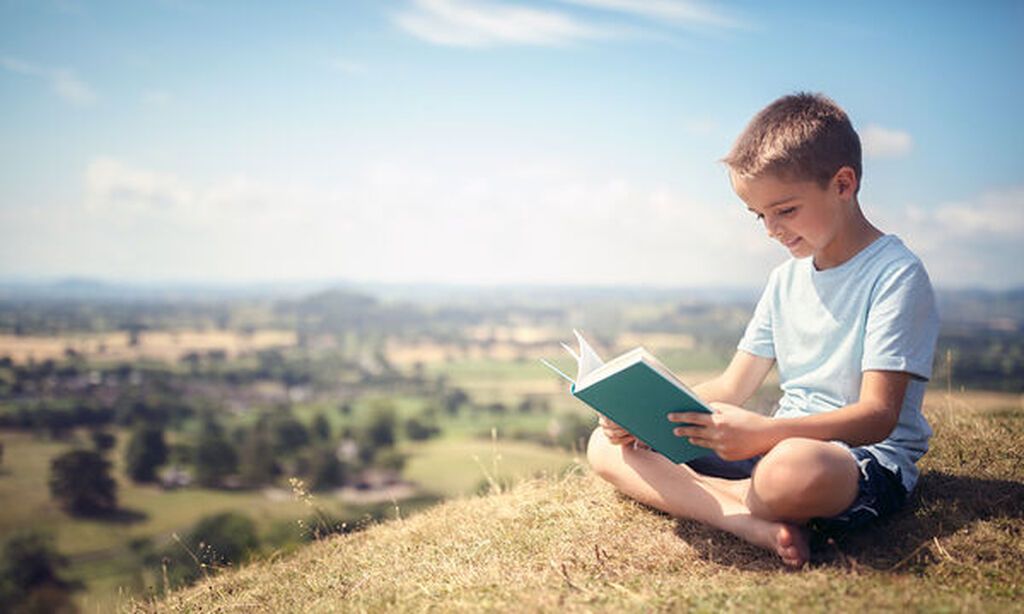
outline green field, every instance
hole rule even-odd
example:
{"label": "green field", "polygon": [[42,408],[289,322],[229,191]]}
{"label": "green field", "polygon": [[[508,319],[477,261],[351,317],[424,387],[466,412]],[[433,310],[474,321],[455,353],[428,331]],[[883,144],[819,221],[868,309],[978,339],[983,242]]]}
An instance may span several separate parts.
{"label": "green field", "polygon": [[[285,488],[236,492],[193,488],[165,491],[156,486],[136,485],[122,477],[119,449],[108,457],[114,461],[119,503],[127,518],[121,522],[71,518],[49,498],[47,482],[50,460],[70,448],[71,444],[40,439],[24,433],[0,432],[5,455],[0,473],[0,535],[24,528],[40,529],[54,535],[57,549],[70,558],[70,576],[83,582],[86,590],[77,595],[77,602],[86,611],[108,611],[123,599],[119,593],[134,594],[149,592],[158,580],[148,571],[141,570],[139,558],[131,549],[132,540],[150,539],[157,548],[172,543],[172,533],[183,535],[202,516],[229,511],[242,512],[253,518],[263,535],[292,522],[296,540],[303,533],[296,520],[310,516],[310,508]],[[405,477],[418,483],[423,491],[449,498],[472,494],[490,479],[502,484],[544,473],[555,474],[573,461],[570,453],[529,443],[498,441],[497,448],[490,441],[467,438],[472,429],[468,422],[462,426],[465,433],[427,442],[403,444],[401,450],[409,455]],[[314,496],[316,506],[338,517],[358,516],[363,509],[345,505],[328,494]],[[404,413],[415,410],[414,403],[398,403]],[[487,428],[480,422],[476,430]],[[398,502],[405,514],[409,510]]]}

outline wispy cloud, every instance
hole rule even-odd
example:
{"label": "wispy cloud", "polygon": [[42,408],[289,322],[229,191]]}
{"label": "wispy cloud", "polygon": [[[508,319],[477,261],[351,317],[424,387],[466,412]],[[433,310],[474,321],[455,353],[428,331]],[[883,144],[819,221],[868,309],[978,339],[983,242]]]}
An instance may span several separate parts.
{"label": "wispy cloud", "polygon": [[872,158],[894,158],[903,157],[909,154],[913,147],[913,140],[910,134],[904,131],[886,128],[872,124],[861,131],[862,146],[865,156]]}
{"label": "wispy cloud", "polygon": [[368,69],[364,63],[343,58],[332,58],[327,61],[327,65],[331,70],[348,75],[357,75],[366,73]]}
{"label": "wispy cloud", "polygon": [[884,221],[916,250],[939,285],[954,286],[982,285],[1003,286],[1021,283],[1022,279],[1018,269],[1011,264],[1024,260],[1024,243],[1020,242],[1024,234],[1024,185],[987,191],[967,200],[944,203],[930,207],[913,205]]}
{"label": "wispy cloud", "polygon": [[143,92],[141,96],[142,102],[146,105],[154,107],[163,107],[167,105],[171,102],[171,96],[167,91],[156,89],[151,89]]}
{"label": "wispy cloud", "polygon": [[98,97],[93,89],[86,83],[76,76],[74,72],[69,69],[49,67],[40,65],[15,58],[5,56],[0,58],[0,66],[9,71],[31,77],[41,79],[48,83],[53,92],[63,99],[73,104],[83,106],[95,103]]}
{"label": "wispy cloud", "polygon": [[502,2],[484,2],[464,0],[414,0],[412,7],[394,14],[396,24],[409,33],[430,43],[449,46],[480,47],[503,45],[529,45],[552,46],[566,45],[583,40],[606,38],[616,35],[613,30],[586,23],[565,12],[529,7]]}
{"label": "wispy cloud", "polygon": [[710,5],[700,2],[685,0],[560,0],[563,2],[594,9],[613,11],[678,25],[706,26],[720,28],[736,28],[744,25],[741,21]]}

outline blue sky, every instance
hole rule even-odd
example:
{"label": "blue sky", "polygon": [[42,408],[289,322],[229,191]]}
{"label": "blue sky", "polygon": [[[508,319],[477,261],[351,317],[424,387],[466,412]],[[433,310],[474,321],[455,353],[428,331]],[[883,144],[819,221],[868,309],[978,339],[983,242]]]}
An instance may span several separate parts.
{"label": "blue sky", "polygon": [[760,286],[770,268],[786,258],[732,193],[719,160],[751,115],[774,98],[798,90],[823,91],[845,107],[863,139],[866,154],[861,206],[877,225],[898,235],[922,256],[937,286],[1024,286],[1024,132],[1018,108],[1024,98],[1024,7],[1021,3],[705,3],[665,0],[422,0],[264,3],[186,0],[103,2],[0,0],[0,278],[49,278],[77,275],[122,281],[239,281],[338,278],[392,282],[645,284],[665,286]]}

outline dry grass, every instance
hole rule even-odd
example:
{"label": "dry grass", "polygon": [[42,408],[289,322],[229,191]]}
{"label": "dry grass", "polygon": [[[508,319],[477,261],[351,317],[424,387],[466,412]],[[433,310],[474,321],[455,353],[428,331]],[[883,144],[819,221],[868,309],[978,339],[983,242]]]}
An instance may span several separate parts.
{"label": "dry grass", "polygon": [[911,507],[873,529],[817,549],[811,566],[801,573],[785,573],[771,555],[720,532],[658,514],[620,496],[580,466],[564,476],[528,481],[504,493],[452,502],[404,520],[388,522],[359,533],[310,546],[288,558],[253,564],[155,602],[133,602],[133,610],[212,611],[252,611],[506,610],[525,611],[656,610],[813,610],[1020,611],[1024,588],[1024,412],[1017,397],[1003,395],[999,403],[976,405],[963,395],[933,395],[926,406],[937,432]]}

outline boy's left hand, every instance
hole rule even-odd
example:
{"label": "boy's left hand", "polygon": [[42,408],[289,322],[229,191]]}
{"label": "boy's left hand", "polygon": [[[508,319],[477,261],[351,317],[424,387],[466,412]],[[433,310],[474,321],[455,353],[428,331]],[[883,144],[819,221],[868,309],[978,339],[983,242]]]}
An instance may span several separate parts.
{"label": "boy's left hand", "polygon": [[712,414],[691,412],[681,413],[668,413],[667,418],[673,422],[688,423],[684,426],[675,427],[673,431],[677,436],[688,437],[690,442],[696,445],[712,449],[724,460],[744,460],[768,451],[775,444],[772,419],[730,404],[713,402],[709,405],[716,412]]}

